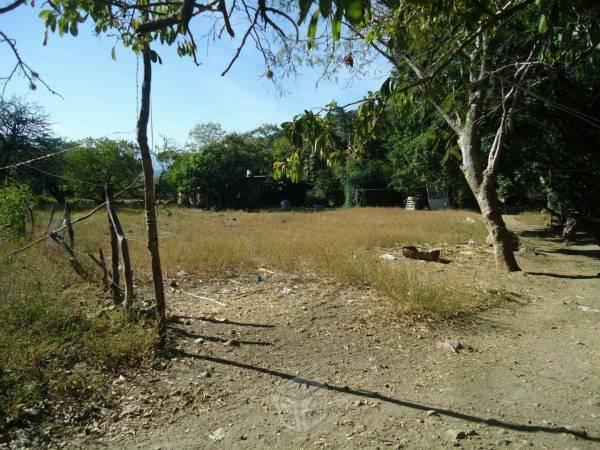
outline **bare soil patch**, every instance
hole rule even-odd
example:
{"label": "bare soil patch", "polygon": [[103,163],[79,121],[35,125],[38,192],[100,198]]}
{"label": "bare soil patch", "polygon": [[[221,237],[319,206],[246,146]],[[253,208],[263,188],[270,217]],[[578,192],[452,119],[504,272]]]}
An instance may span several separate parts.
{"label": "bare soil patch", "polygon": [[[486,247],[455,245],[442,249],[450,264],[429,263],[400,259],[384,263],[416,265],[424,275],[469,278],[477,289],[500,292],[502,300],[478,314],[437,322],[430,317],[403,317],[396,306],[367,287],[351,286],[316,277],[298,276],[267,270],[226,279],[206,279],[182,272],[174,277],[171,299],[171,326],[176,346],[174,357],[160,361],[154,369],[116,378],[112,387],[122,403],[73,439],[63,440],[66,447],[181,449],[210,448],[449,448],[484,448],[508,446],[515,448],[596,448],[600,443],[600,292],[598,247],[589,244],[564,247],[556,236],[509,219],[511,227],[520,232],[524,249],[518,257],[524,273],[500,274],[492,270],[492,256]],[[216,300],[226,307],[199,297]]]}

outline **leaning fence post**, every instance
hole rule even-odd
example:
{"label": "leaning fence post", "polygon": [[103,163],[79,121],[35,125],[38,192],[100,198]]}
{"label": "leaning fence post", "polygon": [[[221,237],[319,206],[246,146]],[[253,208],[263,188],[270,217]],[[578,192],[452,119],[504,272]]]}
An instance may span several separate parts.
{"label": "leaning fence post", "polygon": [[123,267],[123,273],[125,280],[125,291],[124,308],[126,313],[127,313],[131,305],[133,297],[133,281],[130,256],[128,246],[128,242],[125,236],[112,202],[112,188],[110,184],[105,185],[107,202],[106,200],[106,205],[112,227],[117,237],[121,255]]}
{"label": "leaning fence post", "polygon": [[105,189],[106,205],[109,231],[110,233],[111,255],[112,278],[111,291],[114,305],[120,304],[122,301],[120,286],[120,282],[119,265],[120,261],[119,252],[119,247],[117,235],[112,224],[108,203],[113,200],[113,196],[112,185],[108,184]]}
{"label": "leaning fence post", "polygon": [[65,201],[64,206],[63,221],[63,225],[67,226],[67,233],[69,241],[69,246],[74,249],[74,233],[73,229],[71,225],[71,207],[68,201]]}

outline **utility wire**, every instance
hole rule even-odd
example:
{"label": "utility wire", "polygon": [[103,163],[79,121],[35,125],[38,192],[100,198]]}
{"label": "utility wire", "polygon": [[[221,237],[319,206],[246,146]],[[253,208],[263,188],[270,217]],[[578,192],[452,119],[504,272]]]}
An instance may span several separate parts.
{"label": "utility wire", "polygon": [[[77,151],[85,149],[85,147],[74,147],[70,148],[31,159],[29,160],[23,161],[6,166],[0,167],[0,171],[18,167],[22,165],[27,165],[40,160],[46,159],[52,157],[72,151]],[[113,135],[134,133],[136,129],[128,131],[117,131],[105,134],[98,139],[106,138]]]}
{"label": "utility wire", "polygon": [[61,151],[45,155],[28,160],[17,163],[3,167],[0,167],[0,170],[5,170],[18,167],[22,165],[27,165],[33,162],[35,162],[39,160],[45,159],[61,154],[62,154],[70,151],[74,149],[66,149]]}
{"label": "utility wire", "polygon": [[47,175],[60,179],[64,179],[64,180],[76,182],[92,186],[100,187],[104,187],[100,184],[94,183],[91,182],[65,176],[51,173],[30,165],[28,164],[23,164],[27,167]]}
{"label": "utility wire", "polygon": [[550,105],[557,109],[583,121],[596,128],[600,129],[600,118],[592,116],[577,110],[535,93],[529,89],[497,75],[489,72],[490,77],[496,78],[501,81],[510,85],[510,86],[520,90],[526,94],[534,98]]}

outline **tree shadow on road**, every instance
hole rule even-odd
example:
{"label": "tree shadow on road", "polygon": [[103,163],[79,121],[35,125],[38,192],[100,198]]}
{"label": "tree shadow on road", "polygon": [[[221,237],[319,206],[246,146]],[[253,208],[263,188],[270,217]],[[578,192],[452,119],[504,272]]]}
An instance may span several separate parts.
{"label": "tree shadow on road", "polygon": [[548,250],[547,253],[555,253],[573,256],[583,256],[595,259],[600,259],[600,249],[586,249],[564,248],[560,248],[558,249]]}
{"label": "tree shadow on road", "polygon": [[569,279],[600,279],[600,274],[594,275],[584,275],[562,274],[552,273],[540,272],[526,272],[527,275],[540,276],[545,276],[554,278]]}
{"label": "tree shadow on road", "polygon": [[538,228],[523,230],[520,231],[516,234],[520,237],[529,237],[556,243],[560,243],[564,241],[564,239],[562,236],[562,230],[557,228],[546,227],[542,228]]}
{"label": "tree shadow on road", "polygon": [[247,345],[270,346],[274,345],[270,342],[260,341],[253,341],[238,339],[237,338],[231,339],[224,338],[213,336],[202,335],[191,332],[184,329],[172,326],[167,327],[175,334],[184,337],[194,339],[201,339],[205,341],[212,342],[216,342],[225,344],[229,342],[236,343],[232,345]]}
{"label": "tree shadow on road", "polygon": [[493,418],[484,418],[430,405],[426,405],[406,400],[397,399],[383,395],[377,392],[352,388],[347,386],[338,386],[313,380],[305,379],[300,376],[258,366],[212,356],[191,354],[184,351],[176,351],[177,356],[207,361],[214,363],[237,367],[241,369],[250,370],[287,380],[295,380],[299,383],[314,386],[318,388],[350,395],[369,398],[400,406],[423,411],[435,410],[440,415],[476,423],[523,432],[540,432],[557,434],[562,433],[568,434],[590,442],[600,442],[600,436],[592,436],[583,431],[575,430],[564,427],[557,427],[533,425],[513,423]]}
{"label": "tree shadow on road", "polygon": [[230,325],[250,327],[263,328],[274,328],[276,325],[258,323],[254,323],[233,321],[226,319],[221,320],[213,318],[200,316],[192,316],[172,315],[169,320],[171,322],[178,323],[184,320],[197,320],[217,324]]}

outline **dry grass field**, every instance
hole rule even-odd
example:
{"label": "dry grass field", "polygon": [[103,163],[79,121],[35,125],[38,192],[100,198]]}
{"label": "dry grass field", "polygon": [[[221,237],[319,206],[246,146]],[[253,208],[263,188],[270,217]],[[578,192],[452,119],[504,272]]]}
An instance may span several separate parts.
{"label": "dry grass field", "polygon": [[[471,239],[481,243],[485,238],[485,228],[476,214],[464,211],[441,211],[437,212],[407,211],[396,208],[367,208],[325,211],[317,213],[305,212],[265,212],[251,213],[239,211],[211,212],[175,207],[162,207],[159,216],[159,223],[162,264],[167,278],[182,270],[203,277],[224,278],[231,275],[254,272],[261,267],[293,274],[314,275],[340,283],[372,286],[383,296],[397,303],[404,311],[414,313],[426,312],[441,316],[469,309],[477,302],[462,286],[463,280],[456,277],[435,281],[401,265],[388,264],[380,258],[382,253],[395,250],[399,252],[402,245],[418,245],[434,247],[467,242]],[[143,211],[121,207],[119,214],[129,240],[135,275],[140,281],[148,280],[150,267],[146,249]],[[76,226],[76,246],[80,252],[95,252],[100,248],[109,253],[107,222],[104,214],[100,213]],[[37,222],[44,225],[47,219],[40,217]],[[466,217],[476,218],[476,222],[465,221]]]}
{"label": "dry grass field", "polygon": [[[595,372],[592,342],[598,341],[592,316],[598,307],[597,250],[571,247],[568,254],[559,241],[524,236],[522,241],[535,251],[518,253],[524,273],[500,274],[494,270],[492,250],[484,243],[486,232],[478,214],[466,211],[427,212],[374,208],[305,212],[212,212],[164,206],[160,208],[159,225],[169,313],[169,352],[157,354],[154,322],[145,314],[152,298],[143,211],[120,204],[119,214],[130,243],[137,297],[144,310],[138,321],[127,321],[100,287],[99,271],[86,254],[100,249],[110,258],[107,220],[104,210],[75,226],[75,250],[91,277],[87,283],[75,274],[63,253],[52,240],[40,243],[15,257],[4,259],[0,279],[0,423],[0,442],[19,441],[22,428],[27,428],[25,447],[56,446],[77,436],[77,448],[170,448],[175,441],[179,447],[198,448],[199,440],[223,427],[233,448],[242,443],[249,448],[304,448],[322,438],[337,448],[362,448],[364,442],[375,443],[372,431],[419,448],[438,448],[448,441],[443,428],[475,430],[466,442],[475,449],[498,439],[495,428],[507,421],[512,441],[540,439],[539,444],[551,443],[560,428],[539,425],[542,420],[569,424],[575,416],[582,426],[591,427],[591,419],[580,412],[593,407],[589,383],[582,383],[570,410],[564,410],[564,394],[578,376]],[[331,395],[327,419],[310,434],[283,431],[279,412],[269,399],[294,376],[326,383]],[[404,258],[400,249],[407,244],[441,249],[445,264]],[[45,232],[49,212],[39,210],[35,236]],[[0,256],[29,241],[29,236],[20,242],[0,241]],[[531,227],[510,216],[507,223],[516,231]],[[41,421],[52,425],[52,438],[39,433]],[[448,350],[449,342],[466,342],[465,351]],[[396,261],[380,258],[386,252],[397,256]],[[422,418],[425,409],[440,412]],[[548,357],[556,362],[556,368],[547,366]],[[397,428],[406,420],[415,426]],[[537,221],[534,213],[523,221]],[[542,375],[551,369],[552,378]]]}

